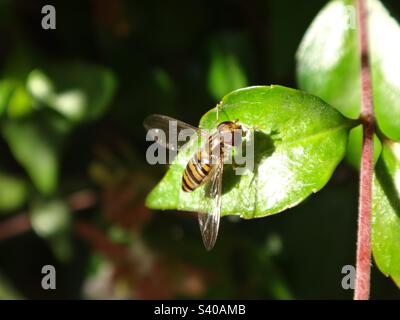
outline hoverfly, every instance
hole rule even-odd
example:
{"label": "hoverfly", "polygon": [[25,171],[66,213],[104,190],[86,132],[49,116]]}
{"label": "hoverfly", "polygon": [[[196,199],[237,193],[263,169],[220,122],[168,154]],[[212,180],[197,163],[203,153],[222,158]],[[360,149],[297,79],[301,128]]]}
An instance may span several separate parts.
{"label": "hoverfly", "polygon": [[[214,247],[218,234],[221,210],[223,169],[225,156],[230,154],[231,148],[241,145],[244,135],[244,126],[237,120],[233,121],[225,121],[218,124],[215,130],[208,134],[201,146],[191,158],[187,164],[182,176],[181,185],[182,192],[191,192],[207,183],[209,184],[206,190],[207,194],[213,201],[213,207],[210,213],[206,214],[202,213],[198,213],[198,219],[203,242],[207,250],[211,250]],[[167,134],[170,127],[170,121],[176,122],[177,132],[186,129],[190,129],[193,133],[200,133],[204,136],[204,131],[183,122],[164,115],[153,114],[147,117],[144,122],[144,127],[148,130],[162,130]],[[167,140],[163,141],[156,141],[167,149],[176,150],[182,147],[185,143],[175,144]]]}

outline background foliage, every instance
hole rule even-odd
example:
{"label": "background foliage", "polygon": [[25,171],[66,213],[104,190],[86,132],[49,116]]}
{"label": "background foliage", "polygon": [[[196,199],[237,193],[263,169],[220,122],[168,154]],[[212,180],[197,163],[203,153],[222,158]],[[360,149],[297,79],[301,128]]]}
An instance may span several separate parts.
{"label": "background foliage", "polygon": [[[145,161],[146,142],[142,121],[149,113],[163,113],[196,125],[203,114],[228,92],[247,85],[262,84],[279,84],[295,88],[295,52],[308,25],[326,2],[322,0],[184,1],[53,1],[57,11],[57,29],[52,31],[40,29],[42,2],[2,0],[0,4],[1,67],[0,86],[0,298],[160,298],[196,297],[217,298],[351,298],[352,292],[341,288],[342,266],[354,263],[357,205],[357,171],[345,164],[340,165],[330,182],[321,192],[281,215],[250,221],[224,217],[217,246],[209,253],[204,250],[194,216],[167,212],[150,212],[144,205],[144,198],[163,174],[166,168],[149,166]],[[399,298],[398,289],[373,267],[372,298]],[[41,266],[52,263],[57,268],[57,291],[45,291],[40,288]],[[400,6],[396,0],[385,0],[385,4],[396,17],[400,16]]]}

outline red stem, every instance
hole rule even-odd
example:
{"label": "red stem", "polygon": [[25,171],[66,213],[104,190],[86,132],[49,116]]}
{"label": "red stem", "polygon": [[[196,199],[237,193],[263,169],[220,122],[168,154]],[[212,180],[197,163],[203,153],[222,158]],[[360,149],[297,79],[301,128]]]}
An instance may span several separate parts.
{"label": "red stem", "polygon": [[[23,212],[17,215],[0,222],[0,241],[17,236],[31,229],[32,228],[29,213]],[[98,198],[97,194],[93,191],[89,190],[83,190],[74,193],[68,196],[66,200],[71,209],[74,211],[82,210],[90,208],[97,204]]]}
{"label": "red stem", "polygon": [[22,213],[8,219],[3,222],[0,223],[0,241],[10,238],[30,230],[31,226],[29,217],[26,213]]}
{"label": "red stem", "polygon": [[356,268],[356,276],[354,298],[356,300],[369,300],[370,288],[371,250],[371,226],[372,196],[373,162],[373,145],[374,123],[374,112],[372,91],[371,74],[369,62],[367,19],[367,10],[365,0],[357,0],[359,48],[361,63],[361,118],[363,125],[363,139],[362,154],[360,170],[359,205]]}

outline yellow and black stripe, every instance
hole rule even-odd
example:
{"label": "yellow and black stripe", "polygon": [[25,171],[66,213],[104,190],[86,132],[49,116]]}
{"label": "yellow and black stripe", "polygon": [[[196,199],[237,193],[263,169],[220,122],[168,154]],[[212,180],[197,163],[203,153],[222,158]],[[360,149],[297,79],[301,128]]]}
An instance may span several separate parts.
{"label": "yellow and black stripe", "polygon": [[186,192],[190,192],[194,190],[200,186],[211,171],[211,165],[207,163],[205,157],[209,158],[207,154],[201,151],[198,151],[195,156],[191,158],[187,165],[182,178],[182,190]]}
{"label": "yellow and black stripe", "polygon": [[[212,168],[215,164],[211,160],[212,156],[210,155],[220,157],[223,161],[225,149],[225,144],[230,145],[235,144],[234,130],[241,129],[241,126],[235,122],[229,121],[218,124],[217,132],[210,136],[206,145],[193,156],[187,165],[182,177],[182,190],[186,192],[190,192],[202,185],[208,175],[209,175]],[[228,137],[231,135],[227,142],[222,138],[222,134]]]}

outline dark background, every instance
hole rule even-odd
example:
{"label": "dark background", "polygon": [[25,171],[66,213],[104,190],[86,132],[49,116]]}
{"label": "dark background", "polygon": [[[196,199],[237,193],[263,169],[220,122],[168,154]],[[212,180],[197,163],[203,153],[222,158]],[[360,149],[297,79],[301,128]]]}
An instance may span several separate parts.
{"label": "dark background", "polygon": [[[23,178],[30,186],[26,200],[14,208],[0,213],[0,298],[228,298],[271,298],[275,299],[352,298],[352,291],[341,289],[342,266],[354,263],[357,210],[357,172],[345,163],[340,165],[327,186],[298,206],[278,215],[250,221],[223,218],[217,246],[209,253],[203,248],[196,220],[192,214],[173,212],[150,212],[143,203],[146,194],[162,176],[166,168],[145,164],[146,141],[142,122],[145,116],[154,113],[165,114],[196,125],[202,114],[212,108],[225,93],[237,87],[262,84],[279,84],[295,88],[295,52],[307,27],[326,2],[322,0],[180,1],[129,1],[125,0],[59,1],[45,2],[0,0],[0,54],[1,80],[10,76],[8,69],[18,70],[18,78],[24,80],[32,69],[50,64],[59,66],[76,61],[107,67],[114,73],[117,83],[115,94],[107,105],[107,111],[97,120],[76,125],[59,145],[59,181],[55,190],[45,196],[32,184],[23,166],[15,159],[6,140],[0,139],[0,167],[3,172]],[[38,198],[46,205],[56,199],[68,208],[69,220],[61,229],[63,236],[42,236],[29,223],[33,208]],[[385,278],[373,265],[372,272],[372,298],[400,298],[399,291],[391,280]],[[57,272],[57,289],[45,291],[41,287],[41,267],[46,264],[55,265]],[[57,30],[42,30],[41,25],[43,4],[54,4],[57,15]],[[397,18],[400,14],[400,6],[397,0],[384,0],[384,4]],[[21,121],[7,118],[2,114],[0,121]],[[213,78],[212,71],[223,76]]]}

